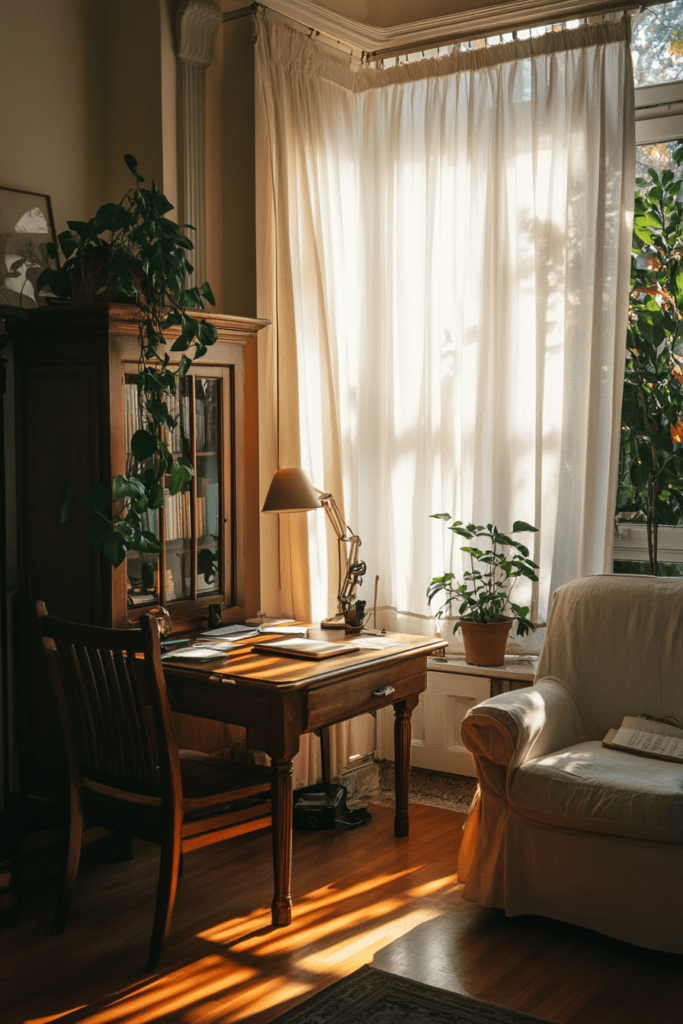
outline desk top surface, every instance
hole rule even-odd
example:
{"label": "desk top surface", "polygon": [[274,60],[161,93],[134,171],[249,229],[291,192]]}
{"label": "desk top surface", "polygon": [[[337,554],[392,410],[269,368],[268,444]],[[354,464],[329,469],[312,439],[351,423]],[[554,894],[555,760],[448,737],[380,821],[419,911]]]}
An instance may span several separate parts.
{"label": "desk top surface", "polygon": [[[321,660],[313,660],[284,655],[259,653],[252,650],[253,643],[278,639],[273,633],[237,642],[234,650],[226,653],[226,657],[199,664],[164,661],[164,673],[171,677],[201,677],[211,682],[241,682],[251,686],[284,689],[311,689],[334,680],[356,675],[412,658],[429,655],[444,649],[446,642],[439,636],[428,637],[394,633],[387,633],[386,639],[397,641],[397,645],[380,649],[363,649]],[[348,644],[352,648],[359,637],[338,631],[313,627],[308,630],[309,639]]]}

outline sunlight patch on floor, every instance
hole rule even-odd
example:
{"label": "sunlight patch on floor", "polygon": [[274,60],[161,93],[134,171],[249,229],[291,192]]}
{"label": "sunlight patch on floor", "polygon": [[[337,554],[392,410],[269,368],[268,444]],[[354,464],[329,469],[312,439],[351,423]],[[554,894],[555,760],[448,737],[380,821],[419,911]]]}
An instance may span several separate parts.
{"label": "sunlight patch on floor", "polygon": [[406,895],[413,897],[422,897],[434,894],[443,890],[450,892],[455,891],[458,878],[457,873],[440,879],[431,880],[427,882],[406,891]]}
{"label": "sunlight patch on floor", "polygon": [[165,976],[88,1017],[88,1024],[114,1024],[123,1020],[128,1024],[147,1024],[188,1008],[188,1004],[195,1004],[219,993],[224,994],[253,980],[258,972],[253,968],[241,968],[233,963],[227,970],[224,957],[212,956],[194,963],[189,967]]}
{"label": "sunlight patch on floor", "polygon": [[408,933],[418,926],[440,916],[442,911],[435,908],[424,908],[399,917],[393,917],[374,928],[370,927],[354,940],[343,938],[337,943],[329,947],[323,952],[317,951],[309,957],[302,958],[299,962],[300,968],[312,971],[328,971],[329,967],[347,960],[360,953],[374,953],[388,943],[392,942]]}

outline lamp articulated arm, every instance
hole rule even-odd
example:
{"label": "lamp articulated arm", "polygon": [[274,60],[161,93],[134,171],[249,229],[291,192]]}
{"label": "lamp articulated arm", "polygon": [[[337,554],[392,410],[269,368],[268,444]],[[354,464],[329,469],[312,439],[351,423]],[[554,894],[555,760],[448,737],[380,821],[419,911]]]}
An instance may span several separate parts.
{"label": "lamp articulated arm", "polygon": [[[366,571],[366,563],[358,558],[361,541],[359,536],[353,533],[345,522],[332,494],[320,491],[316,488],[328,519],[337,536],[340,555],[340,566],[337,616],[343,617],[347,608],[354,602],[357,586],[362,585],[362,577]],[[341,544],[348,544],[345,561],[346,565],[344,580],[341,581]]]}

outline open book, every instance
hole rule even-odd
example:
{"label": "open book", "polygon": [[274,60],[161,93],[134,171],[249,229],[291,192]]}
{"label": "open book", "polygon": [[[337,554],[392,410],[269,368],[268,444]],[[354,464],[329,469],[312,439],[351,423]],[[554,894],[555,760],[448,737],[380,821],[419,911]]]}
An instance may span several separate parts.
{"label": "open book", "polygon": [[610,729],[603,741],[603,746],[609,747],[652,758],[683,763],[683,729],[667,724],[648,719],[643,716],[631,717],[625,716],[619,729]]}

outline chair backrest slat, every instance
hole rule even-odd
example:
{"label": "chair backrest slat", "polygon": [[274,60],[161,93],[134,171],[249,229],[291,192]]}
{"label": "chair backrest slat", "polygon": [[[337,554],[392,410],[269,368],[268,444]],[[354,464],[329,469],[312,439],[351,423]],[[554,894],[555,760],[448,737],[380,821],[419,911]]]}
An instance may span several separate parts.
{"label": "chair backrest slat", "polygon": [[156,623],[143,616],[140,630],[111,630],[68,623],[48,616],[38,605],[53,680],[64,716],[70,756],[79,775],[127,792],[176,796],[180,793],[178,754],[172,739]]}

